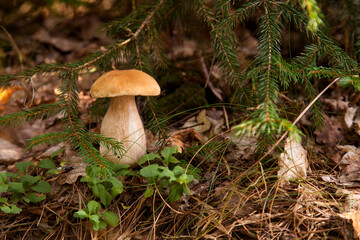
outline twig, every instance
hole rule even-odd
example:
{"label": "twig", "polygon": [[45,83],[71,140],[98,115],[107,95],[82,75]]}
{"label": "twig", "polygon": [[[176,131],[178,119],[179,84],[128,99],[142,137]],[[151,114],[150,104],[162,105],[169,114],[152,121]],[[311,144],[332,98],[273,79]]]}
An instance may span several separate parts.
{"label": "twig", "polygon": [[[334,80],[317,95],[308,105],[300,114],[294,121],[292,124],[294,125],[298,123],[298,122],[311,107],[329,88],[339,80],[341,79],[339,78],[337,78]],[[280,143],[283,139],[287,136],[288,132],[285,132],[279,139],[258,161],[259,162],[261,161],[271,153]]]}
{"label": "twig", "polygon": [[[231,182],[235,182],[242,178],[245,175],[250,171],[260,162],[272,152],[280,143],[287,135],[287,132],[285,132],[275,144],[258,160],[251,166],[246,170],[243,172],[235,179]],[[341,79],[339,78],[337,78],[334,80],[317,95],[308,105],[300,114],[294,121],[292,124],[295,125],[301,118],[310,108],[324,93],[326,91],[334,84]]]}
{"label": "twig", "polygon": [[0,26],[0,27],[5,33],[9,39],[10,42],[17,54],[19,59],[21,72],[23,71],[23,63],[25,59],[25,56],[24,55],[19,48],[9,32],[8,32],[6,28],[1,25]]}
{"label": "twig", "polygon": [[168,207],[173,211],[178,214],[185,214],[185,213],[178,211],[171,207],[165,200],[162,196],[157,186],[156,187],[156,183],[154,186],[155,186],[157,192],[164,203],[167,207]]}
{"label": "twig", "polygon": [[228,115],[226,109],[226,108],[223,104],[222,107],[224,115],[226,126],[227,130],[229,130],[230,129]]}

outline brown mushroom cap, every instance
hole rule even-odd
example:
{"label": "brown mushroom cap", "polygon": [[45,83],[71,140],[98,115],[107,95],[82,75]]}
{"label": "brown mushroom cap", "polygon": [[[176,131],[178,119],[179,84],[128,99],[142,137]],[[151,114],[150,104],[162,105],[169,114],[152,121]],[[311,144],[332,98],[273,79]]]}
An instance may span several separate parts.
{"label": "brown mushroom cap", "polygon": [[90,90],[91,96],[97,98],[109,97],[126,96],[134,96],[138,95],[145,96],[155,96],[160,94],[160,88],[158,84],[154,78],[147,74],[138,70],[133,69],[129,70],[113,70],[105,73],[98,78],[92,86]]}

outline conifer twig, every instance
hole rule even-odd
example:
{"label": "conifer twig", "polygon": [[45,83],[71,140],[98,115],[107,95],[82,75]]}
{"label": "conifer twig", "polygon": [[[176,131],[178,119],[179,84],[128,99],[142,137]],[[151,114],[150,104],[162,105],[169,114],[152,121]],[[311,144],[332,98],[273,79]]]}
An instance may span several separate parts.
{"label": "conifer twig", "polygon": [[[297,124],[297,123],[311,107],[329,88],[339,80],[341,79],[339,78],[337,78],[334,80],[317,95],[308,105],[299,115],[294,121],[292,124],[293,125]],[[280,143],[287,135],[289,133],[286,131],[272,147],[256,162],[260,162],[272,152]]]}

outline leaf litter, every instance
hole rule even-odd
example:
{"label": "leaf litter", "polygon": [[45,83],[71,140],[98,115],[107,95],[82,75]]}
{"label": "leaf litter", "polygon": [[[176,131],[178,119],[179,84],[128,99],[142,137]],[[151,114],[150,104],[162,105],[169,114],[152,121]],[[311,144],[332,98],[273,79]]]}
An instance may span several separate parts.
{"label": "leaf litter", "polygon": [[[337,239],[349,239],[348,236],[360,236],[359,189],[360,151],[356,143],[358,139],[360,122],[357,106],[349,107],[347,101],[337,99],[325,98],[323,103],[336,114],[325,114],[325,128],[315,132],[316,142],[303,146],[290,138],[285,141],[282,152],[275,153],[272,163],[257,164],[254,168],[256,138],[248,137],[233,139],[231,131],[227,130],[225,112],[220,108],[203,110],[168,132],[168,142],[179,147],[182,151],[181,157],[201,169],[200,179],[192,183],[190,196],[184,196],[177,202],[171,203],[172,208],[183,214],[178,214],[166,206],[160,198],[144,198],[143,193],[145,189],[143,180],[134,176],[124,178],[125,191],[109,208],[120,215],[121,223],[107,233],[100,232],[98,236],[112,236],[111,239],[150,239],[155,233],[157,240],[179,234],[185,239],[189,239],[196,235],[203,239],[321,239],[327,236]],[[30,160],[35,164],[52,157],[60,173],[47,179],[53,189],[43,204],[23,205],[24,211],[16,215],[1,213],[0,238],[15,239],[32,239],[46,237],[45,239],[94,239],[94,235],[89,224],[73,218],[70,212],[85,204],[91,193],[84,183],[80,183],[80,178],[85,175],[85,165],[78,155],[69,145],[62,143],[55,146],[42,146],[25,153],[26,139],[41,134],[61,129],[61,116],[56,116],[43,122],[35,121],[15,129],[0,129],[0,157],[1,171],[16,172],[15,163]],[[70,40],[65,36],[52,36],[49,27],[58,22],[47,21],[48,28],[42,29],[32,35],[31,40],[40,42],[40,48],[34,52],[36,63],[51,62],[61,62],[76,58],[101,47],[101,42],[109,41],[105,37],[96,41],[83,26],[83,39]],[[4,113],[16,112],[24,102],[30,106],[53,102],[56,98],[54,82],[34,77],[33,88],[22,90],[17,93],[10,89],[0,96],[0,110]],[[200,71],[212,77],[210,81],[204,81],[220,101],[225,94],[224,82],[216,64],[207,66]],[[181,44],[176,45],[170,54],[172,58],[196,58],[197,43],[185,37]],[[87,109],[93,101],[88,94],[89,87],[87,83],[93,81],[91,76],[87,79],[83,79],[83,90],[80,94],[81,120],[87,120]],[[243,40],[243,46],[239,51],[239,55],[243,56],[245,65],[247,56],[256,55],[257,40],[247,31]],[[153,153],[159,150],[155,146],[158,139],[152,136]],[[335,148],[339,157],[337,162],[329,150]],[[89,126],[89,131],[98,132],[99,126]],[[34,97],[29,98],[27,91],[36,91]],[[188,235],[183,236],[179,229],[187,229]],[[56,51],[46,51],[49,46],[54,47]],[[37,172],[33,175],[44,175],[44,172]],[[26,100],[20,98],[21,94],[27,96]],[[57,156],[51,156],[61,150]],[[7,69],[9,74],[14,69]],[[342,219],[351,220],[345,223]],[[30,52],[31,48],[23,50]],[[80,48],[86,48],[84,53]]]}

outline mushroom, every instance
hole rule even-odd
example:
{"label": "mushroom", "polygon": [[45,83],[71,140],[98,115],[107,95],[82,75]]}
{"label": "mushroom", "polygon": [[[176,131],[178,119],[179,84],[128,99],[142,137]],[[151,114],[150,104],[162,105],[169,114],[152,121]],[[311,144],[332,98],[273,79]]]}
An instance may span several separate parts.
{"label": "mushroom", "polygon": [[116,155],[108,150],[105,146],[100,145],[100,153],[106,158],[111,161],[123,164],[135,165],[146,152],[146,139],[143,124],[139,115],[135,100],[135,95],[148,96],[155,96],[160,94],[160,88],[156,80],[149,75],[141,71],[132,69],[133,70],[113,70],[105,73],[99,77],[91,87],[90,92],[91,96],[96,98],[111,97],[110,105],[102,121],[100,133],[105,136],[114,138],[118,141],[122,142],[125,150],[124,156]]}

